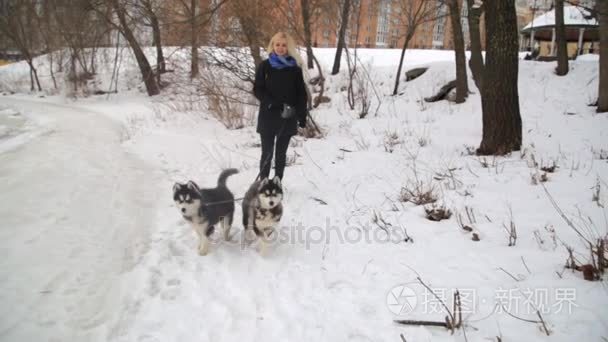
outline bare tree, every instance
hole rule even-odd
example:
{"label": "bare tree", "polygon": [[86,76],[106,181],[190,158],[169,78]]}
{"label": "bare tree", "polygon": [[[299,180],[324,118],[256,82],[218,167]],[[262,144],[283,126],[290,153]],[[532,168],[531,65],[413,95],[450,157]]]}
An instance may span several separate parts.
{"label": "bare tree", "polygon": [[38,47],[37,36],[34,30],[33,19],[35,15],[35,11],[36,1],[33,0],[29,1],[22,0],[20,1],[9,1],[6,5],[7,15],[0,16],[0,33],[8,38],[21,53],[30,68],[31,91],[35,91],[36,84],[38,91],[42,91],[37,70],[34,65],[33,61]]}
{"label": "bare tree", "polygon": [[447,0],[447,4],[449,9],[452,28],[452,33],[454,45],[456,68],[456,103],[463,103],[468,96],[469,89],[468,89],[466,65],[466,61],[464,40],[461,23],[460,8],[457,0]]}
{"label": "bare tree", "polygon": [[599,81],[598,96],[598,102],[597,113],[608,112],[608,1],[602,0],[598,0],[596,3],[596,7],[599,21],[600,41]]}
{"label": "bare tree", "polygon": [[165,11],[174,19],[165,21],[165,26],[171,26],[182,29],[180,33],[186,35],[190,38],[189,44],[190,48],[190,77],[193,78],[199,76],[199,55],[198,51],[202,35],[209,26],[208,25],[229,0],[216,0],[210,1],[209,6],[202,8],[199,0],[177,0],[171,6],[165,5]]}
{"label": "bare tree", "polygon": [[518,93],[518,39],[517,20],[514,1],[510,0],[489,0],[484,2],[486,18],[485,24],[487,41],[486,60],[483,78],[486,85],[491,84],[482,88],[482,101],[483,137],[477,153],[481,155],[503,155],[520,149],[522,141],[522,123],[520,113]]}
{"label": "bare tree", "polygon": [[558,76],[562,76],[567,75],[569,67],[568,66],[568,56],[566,34],[565,26],[564,21],[564,0],[554,0],[555,12],[555,28],[556,32],[557,54],[557,64],[556,73]]}
{"label": "bare tree", "polygon": [[475,0],[467,0],[468,12],[467,18],[469,26],[469,33],[471,48],[471,56],[469,61],[469,65],[475,84],[480,91],[482,90],[483,82],[483,73],[484,63],[482,55],[480,31],[480,18],[483,11],[483,6],[475,6]]}
{"label": "bare tree", "polygon": [[599,24],[599,37],[600,41],[599,56],[599,77],[598,90],[597,113],[608,112],[608,1],[602,0],[596,0],[595,5],[591,7],[573,0],[564,0],[569,4],[578,7],[587,11],[589,16],[598,20]]}
{"label": "bare tree", "polygon": [[307,65],[308,69],[314,69],[314,53],[312,47],[313,45],[311,28],[317,26],[319,16],[314,14],[322,13],[329,15],[327,9],[332,6],[325,0],[300,0],[300,8],[290,5],[290,3],[283,0],[273,0],[273,5],[279,13],[278,18],[285,18],[281,23],[288,28],[288,30],[297,41],[303,42],[306,50],[307,60]]}
{"label": "bare tree", "polygon": [[348,26],[348,22],[351,4],[350,0],[343,0],[341,13],[340,18],[340,27],[338,35],[338,41],[333,65],[331,74],[334,75],[339,74],[342,51],[346,45],[345,38],[345,33]]}
{"label": "bare tree", "polygon": [[58,89],[58,86],[53,67],[54,62],[53,60],[54,50],[59,46],[59,42],[57,38],[55,25],[53,25],[53,19],[54,9],[49,0],[42,4],[42,9],[39,15],[36,15],[37,22],[37,26],[39,30],[40,37],[44,45],[44,50],[47,54],[49,61],[49,70],[53,83],[54,89]]}
{"label": "bare tree", "polygon": [[162,6],[163,2],[159,0],[139,0],[134,2],[134,7],[139,9],[141,13],[139,13],[144,21],[144,24],[152,29],[153,39],[153,44],[156,48],[157,62],[156,70],[157,80],[160,84],[160,75],[166,72],[166,64],[162,46],[162,40],[159,15],[163,10]]}
{"label": "bare tree", "polygon": [[[361,106],[359,113],[359,118],[365,118],[368,114],[371,103],[369,93],[369,80],[359,71],[358,64],[358,59],[357,55],[358,49],[356,43],[351,52],[346,46],[344,49],[346,53],[349,79],[347,90],[347,99],[350,109],[354,110],[357,102],[360,102]],[[355,42],[357,42],[359,38],[362,9],[362,2],[359,2],[358,6],[353,7],[351,24],[352,23],[355,28]],[[364,67],[360,66],[364,73],[366,72]]]}
{"label": "bare tree", "polygon": [[[260,51],[260,47],[264,47],[270,39],[271,35],[278,31],[279,23],[268,20],[267,13],[271,13],[278,10],[273,5],[272,1],[266,0],[241,0],[229,2],[228,6],[235,19],[237,20],[239,26],[236,34],[239,41],[249,48],[252,57],[255,65],[260,65],[262,58]],[[230,28],[234,31],[234,28]]]}
{"label": "bare tree", "polygon": [[176,9],[173,13],[175,20],[166,24],[169,25],[174,25],[178,26],[185,25],[183,34],[187,34],[190,39],[189,43],[190,49],[190,78],[196,78],[199,74],[199,54],[198,54],[200,30],[200,12],[201,10],[199,1],[195,0],[178,0],[175,5]]}
{"label": "bare tree", "polygon": [[417,29],[420,25],[438,18],[438,9],[442,6],[441,2],[421,0],[399,0],[397,5],[402,14],[399,16],[400,26],[404,29],[399,32],[405,32],[404,40],[400,60],[395,79],[393,95],[397,95],[406,50]]}
{"label": "bare tree", "polygon": [[193,78],[197,77],[199,74],[199,58],[198,54],[199,40],[199,30],[197,12],[199,10],[197,4],[198,0],[190,0],[189,12],[190,16],[191,36],[191,66],[190,77]]}
{"label": "bare tree", "polygon": [[61,44],[69,56],[69,70],[67,74],[67,80],[72,83],[74,95],[78,90],[80,86],[84,84],[95,75],[97,50],[106,40],[112,28],[120,29],[120,26],[112,21],[110,8],[107,3],[100,2],[95,3],[84,0],[48,0],[53,8],[57,32],[61,40]]}
{"label": "bare tree", "polygon": [[127,11],[123,3],[120,3],[119,0],[108,0],[110,6],[118,18],[120,31],[129,44],[134,54],[140,70],[148,95],[153,96],[159,94],[160,90],[153,71],[146,57],[127,20]]}
{"label": "bare tree", "polygon": [[310,4],[309,0],[300,0],[301,8],[303,26],[304,36],[304,41],[306,49],[307,57],[307,65],[308,69],[313,69],[314,67],[311,31],[311,11]]}

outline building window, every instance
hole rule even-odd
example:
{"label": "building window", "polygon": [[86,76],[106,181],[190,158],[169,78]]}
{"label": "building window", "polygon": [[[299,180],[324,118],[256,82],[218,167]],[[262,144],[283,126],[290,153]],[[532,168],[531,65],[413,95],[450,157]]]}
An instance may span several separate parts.
{"label": "building window", "polygon": [[444,38],[447,9],[448,6],[442,5],[438,8],[437,15],[438,19],[435,26],[433,33],[433,47],[442,47]]}
{"label": "building window", "polygon": [[387,37],[390,33],[389,27],[391,23],[391,4],[390,0],[381,0],[378,4],[378,12],[376,34],[376,41],[377,45],[385,46],[387,41]]}

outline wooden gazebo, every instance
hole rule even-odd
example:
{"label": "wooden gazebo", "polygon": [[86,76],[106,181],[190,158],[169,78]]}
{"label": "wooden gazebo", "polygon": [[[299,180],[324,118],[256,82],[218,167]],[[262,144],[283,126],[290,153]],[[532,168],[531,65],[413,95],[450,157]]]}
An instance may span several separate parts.
{"label": "wooden gazebo", "polygon": [[[599,27],[598,22],[595,18],[591,18],[590,13],[582,8],[573,6],[564,6],[564,22],[566,30],[566,38],[568,42],[577,42],[577,55],[581,53],[584,42],[594,42],[599,41]],[[550,55],[555,56],[555,48],[556,35],[555,26],[555,10],[552,10],[537,17],[530,23],[524,27],[521,31],[522,36],[528,39],[528,45],[533,51],[535,40],[541,41],[550,42]]]}

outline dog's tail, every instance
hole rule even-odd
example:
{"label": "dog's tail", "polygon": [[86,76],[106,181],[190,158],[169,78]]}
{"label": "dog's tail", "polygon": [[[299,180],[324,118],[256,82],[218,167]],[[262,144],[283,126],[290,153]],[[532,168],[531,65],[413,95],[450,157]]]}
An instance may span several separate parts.
{"label": "dog's tail", "polygon": [[221,172],[218,178],[217,186],[220,187],[226,187],[226,181],[228,177],[239,172],[237,171],[239,170],[232,168],[228,169],[226,169]]}

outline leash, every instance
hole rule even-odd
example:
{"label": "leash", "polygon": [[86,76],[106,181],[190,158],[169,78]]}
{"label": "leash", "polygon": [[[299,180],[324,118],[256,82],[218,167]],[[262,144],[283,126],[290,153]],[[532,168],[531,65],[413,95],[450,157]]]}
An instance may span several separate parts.
{"label": "leash", "polygon": [[[211,202],[207,202],[201,205],[204,206],[209,206],[222,204],[226,203],[242,201],[245,197],[239,197],[241,198],[236,198],[232,200],[228,200]],[[272,152],[267,156],[262,168],[267,166],[267,164],[269,164],[272,157],[274,151],[270,151]],[[285,119],[282,125],[276,135],[276,137],[280,136],[283,132],[285,128],[287,121]],[[261,169],[260,171],[257,175],[253,182],[255,182],[259,180],[261,173]]]}
{"label": "leash", "polygon": [[[273,149],[268,155],[264,161],[264,162],[257,175],[254,180],[254,182],[260,180],[261,170],[262,169],[266,167],[270,162],[274,153]],[[225,203],[236,202],[240,201],[244,199],[244,197],[239,197],[241,198],[236,198],[232,200],[228,200],[211,202],[202,204],[203,206],[216,205]],[[287,119],[283,119],[283,122],[281,126],[276,135],[273,136],[273,138],[281,136],[283,132],[285,129],[287,123]],[[276,148],[275,144],[273,142],[273,146]]]}
{"label": "leash", "polygon": [[232,200],[217,201],[215,202],[201,203],[202,206],[216,205],[219,204],[227,203],[236,202],[240,201],[244,199],[244,197],[240,197],[242,198],[236,198]]}
{"label": "leash", "polygon": [[[239,197],[241,198],[236,198],[232,200],[228,200],[211,202],[207,202],[203,204],[200,205],[205,206],[209,206],[222,204],[226,203],[242,201],[245,197]],[[269,163],[274,151],[271,151],[271,152],[266,158],[263,165],[264,167]],[[277,137],[281,135],[284,130],[286,124],[286,120],[281,127],[276,135]],[[255,182],[259,180],[261,173],[261,169],[260,171],[257,175],[254,181]]]}

